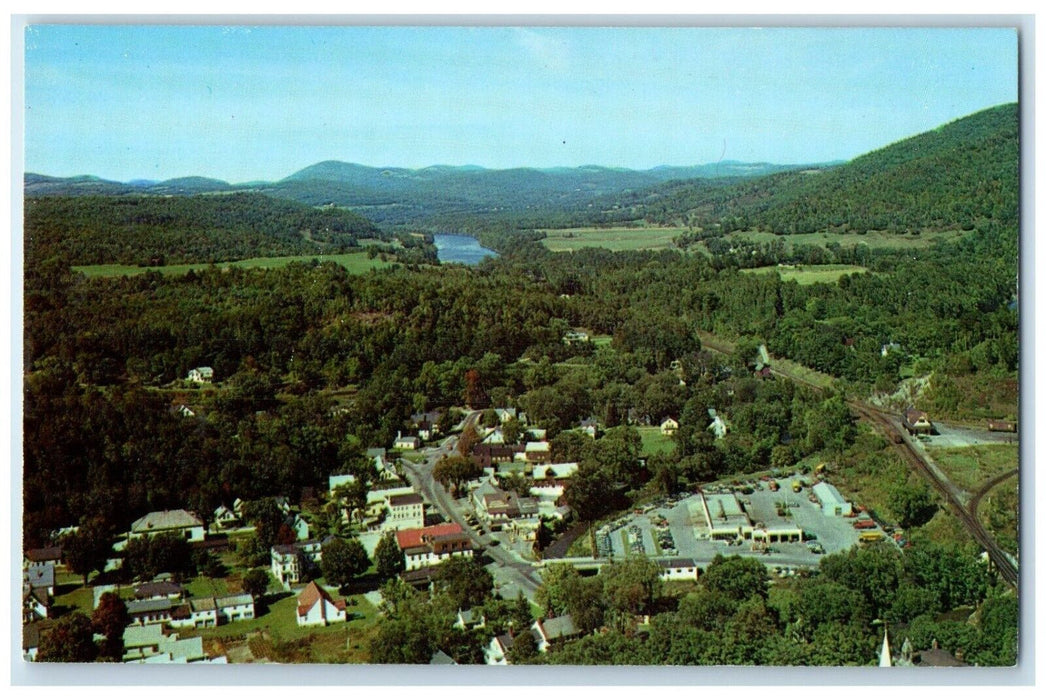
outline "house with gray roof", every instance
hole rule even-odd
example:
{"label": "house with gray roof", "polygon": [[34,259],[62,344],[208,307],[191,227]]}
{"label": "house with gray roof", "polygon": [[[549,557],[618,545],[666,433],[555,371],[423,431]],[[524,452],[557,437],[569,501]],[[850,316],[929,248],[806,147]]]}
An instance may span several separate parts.
{"label": "house with gray roof", "polygon": [[136,520],[132,524],[129,536],[132,539],[143,537],[151,537],[161,534],[167,534],[185,539],[190,542],[203,541],[205,536],[203,523],[194,515],[183,509],[152,512]]}

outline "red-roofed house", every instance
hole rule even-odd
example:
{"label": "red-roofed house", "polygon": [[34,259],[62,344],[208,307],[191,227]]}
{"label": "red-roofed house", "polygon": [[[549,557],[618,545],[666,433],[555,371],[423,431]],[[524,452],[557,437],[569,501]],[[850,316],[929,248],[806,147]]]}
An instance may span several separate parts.
{"label": "red-roofed house", "polygon": [[297,601],[297,622],[298,626],[321,625],[326,625],[333,622],[346,622],[346,601],[342,599],[334,599],[323,589],[314,582],[310,582],[298,596]]}
{"label": "red-roofed house", "polygon": [[396,532],[397,543],[404,554],[407,572],[436,564],[452,556],[465,556],[469,557],[473,555],[471,542],[460,525],[453,522],[434,526],[401,530]]}

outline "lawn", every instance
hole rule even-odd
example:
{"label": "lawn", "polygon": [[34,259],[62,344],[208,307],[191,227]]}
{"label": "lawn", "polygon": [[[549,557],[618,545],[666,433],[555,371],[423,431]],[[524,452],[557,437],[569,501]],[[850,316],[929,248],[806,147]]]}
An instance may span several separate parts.
{"label": "lawn", "polygon": [[867,268],[856,266],[831,264],[833,265],[776,265],[742,270],[742,272],[752,274],[769,274],[778,273],[783,281],[795,281],[802,285],[808,285],[818,283],[835,283],[844,275],[867,272]]}
{"label": "lawn", "polygon": [[543,230],[547,237],[542,241],[547,248],[554,252],[569,252],[588,247],[600,247],[615,251],[638,250],[662,250],[676,247],[672,240],[689,229],[683,228],[579,228]]}
{"label": "lawn", "polygon": [[637,428],[642,441],[641,455],[647,457],[657,454],[667,454],[672,452],[675,448],[675,443],[672,436],[662,434],[659,426],[642,426]]}
{"label": "lawn", "polygon": [[264,657],[274,662],[293,663],[365,663],[367,659],[367,646],[365,642],[378,616],[378,610],[362,596],[347,596],[349,621],[345,623],[335,623],[325,627],[298,627],[296,619],[297,595],[285,592],[277,596],[270,595],[263,614],[252,620],[238,621],[212,628],[203,628],[179,633],[181,637],[201,636],[204,640],[219,639],[230,641],[247,638],[249,646],[256,657]]}
{"label": "lawn", "polygon": [[189,596],[195,598],[223,596],[229,594],[229,589],[227,583],[224,579],[215,579],[202,576],[198,576],[184,586],[187,591]]}
{"label": "lawn", "polygon": [[[283,267],[292,262],[308,262],[312,260],[323,262],[334,262],[346,268],[350,273],[359,274],[374,269],[380,269],[392,266],[391,262],[383,261],[377,257],[371,259],[365,251],[333,255],[308,255],[252,258],[238,261],[219,263],[215,265],[223,269],[230,267],[273,269]],[[82,266],[74,266],[72,270],[83,273],[88,278],[143,274],[150,269],[165,275],[185,275],[190,269],[197,270],[207,269],[209,265],[201,263],[195,264],[181,264],[153,267],[142,267],[130,265],[109,264]]]}
{"label": "lawn", "polygon": [[[89,616],[93,613],[93,590],[76,584],[57,586],[54,601],[55,606],[71,610],[77,610]],[[82,577],[78,580],[82,584]]]}
{"label": "lawn", "polygon": [[973,492],[986,481],[1001,474],[1016,468],[1018,464],[1018,444],[999,444],[997,445],[980,445],[965,447],[944,449],[927,446],[927,452],[955,484],[968,491]]}

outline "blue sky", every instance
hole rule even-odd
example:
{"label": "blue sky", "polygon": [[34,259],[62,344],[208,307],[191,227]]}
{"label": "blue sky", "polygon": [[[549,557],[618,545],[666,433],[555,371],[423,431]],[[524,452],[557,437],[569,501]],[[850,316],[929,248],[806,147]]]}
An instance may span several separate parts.
{"label": "blue sky", "polygon": [[116,180],[202,175],[236,182],[279,179],[320,160],[341,160],[375,166],[478,165],[488,167],[605,165],[636,168],[707,163],[721,159],[791,163],[845,160],[992,105],[1017,101],[1017,34],[1009,29],[686,28],[442,27],[239,27],[35,25],[25,35],[25,167],[29,171],[58,176],[89,174]]}

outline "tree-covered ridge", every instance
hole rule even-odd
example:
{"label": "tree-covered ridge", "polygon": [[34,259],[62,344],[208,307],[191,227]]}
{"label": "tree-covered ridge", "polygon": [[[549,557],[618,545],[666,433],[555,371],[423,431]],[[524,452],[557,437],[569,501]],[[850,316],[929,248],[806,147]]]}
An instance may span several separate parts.
{"label": "tree-covered ridge", "polygon": [[986,110],[870,153],[838,167],[787,172],[745,181],[727,188],[708,187],[707,183],[689,183],[639,192],[632,201],[614,200],[619,209],[628,209],[635,217],[663,223],[682,223],[724,231],[756,229],[782,233],[805,233],[828,230],[862,232],[872,230],[906,231],[968,229],[985,220],[1013,226],[1017,223],[1019,154],[1018,105],[1008,104]]}
{"label": "tree-covered ridge", "polygon": [[362,216],[340,209],[317,209],[301,204],[250,193],[185,197],[162,197],[138,195],[28,198],[25,203],[25,235],[27,256],[39,260],[59,256],[73,264],[146,264],[203,263],[240,259],[249,257],[344,252],[357,246],[358,237],[378,235],[378,230]]}
{"label": "tree-covered ridge", "polygon": [[233,184],[204,177],[178,178],[161,182],[118,183],[91,177],[57,178],[31,173],[24,175],[26,197],[53,195],[184,195],[241,192],[254,192],[315,206],[333,205],[358,209],[372,220],[385,225],[421,225],[435,229],[463,230],[460,225],[479,216],[482,220],[529,220],[536,215],[558,217],[564,212],[583,212],[594,198],[640,189],[677,179],[742,179],[790,169],[801,166],[728,162],[684,167],[661,167],[643,171],[595,166],[571,168],[517,168],[498,170],[469,166],[433,166],[417,169],[372,167],[337,161],[324,161],[303,169],[279,181]]}

